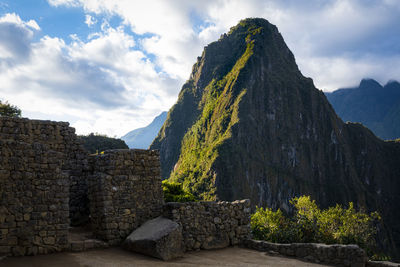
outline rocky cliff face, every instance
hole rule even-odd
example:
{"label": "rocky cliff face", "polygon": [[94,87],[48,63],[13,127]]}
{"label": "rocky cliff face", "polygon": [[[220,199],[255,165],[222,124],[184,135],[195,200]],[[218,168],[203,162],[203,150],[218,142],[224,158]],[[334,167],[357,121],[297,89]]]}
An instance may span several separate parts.
{"label": "rocky cliff face", "polygon": [[262,19],[248,19],[242,21],[217,41],[208,45],[194,66],[190,78],[183,87],[177,102],[170,110],[166,121],[152,145],[151,149],[160,149],[163,177],[183,182],[185,187],[195,194],[205,199],[229,200],[250,198],[252,205],[266,206],[288,210],[290,198],[302,194],[310,195],[323,207],[339,203],[355,202],[358,207],[380,211],[384,220],[385,245],[394,255],[400,243],[400,143],[382,141],[374,136],[371,131],[359,124],[345,124],[335,113],[322,91],[315,88],[311,79],[302,76],[289,49],[275,26]]}

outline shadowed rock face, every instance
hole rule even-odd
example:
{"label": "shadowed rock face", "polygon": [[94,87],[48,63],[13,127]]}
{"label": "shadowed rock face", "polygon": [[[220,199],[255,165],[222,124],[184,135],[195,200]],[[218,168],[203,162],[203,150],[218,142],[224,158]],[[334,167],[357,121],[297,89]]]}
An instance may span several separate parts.
{"label": "shadowed rock face", "polygon": [[178,101],[170,110],[167,119],[151,147],[160,150],[163,177],[182,182],[191,192],[205,199],[229,200],[250,198],[253,206],[266,206],[288,210],[291,197],[306,194],[311,195],[323,208],[338,203],[346,204],[351,201],[368,210],[378,210],[385,221],[381,230],[383,246],[394,255],[400,245],[400,143],[383,141],[375,137],[371,131],[359,124],[345,124],[335,113],[322,91],[315,88],[311,79],[302,76],[289,49],[275,26],[262,19],[245,19],[219,40],[207,46],[194,66],[190,78],[181,90]]}
{"label": "shadowed rock face", "polygon": [[169,260],[183,256],[182,237],[181,227],[176,222],[162,217],[158,217],[145,223],[140,227],[130,234],[124,242],[123,247],[128,250],[140,253],[165,260]]}

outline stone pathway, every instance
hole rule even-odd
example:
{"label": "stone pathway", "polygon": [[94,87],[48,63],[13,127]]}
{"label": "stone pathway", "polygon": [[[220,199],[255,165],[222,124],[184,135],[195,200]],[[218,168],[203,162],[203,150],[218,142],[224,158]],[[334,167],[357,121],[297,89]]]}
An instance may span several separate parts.
{"label": "stone pathway", "polygon": [[87,251],[78,253],[68,252],[30,257],[12,257],[1,260],[0,267],[40,267],[44,266],[61,267],[73,267],[77,266],[86,267],[104,267],[147,266],[151,267],[160,266],[219,266],[248,266],[295,267],[309,267],[328,266],[318,264],[310,263],[291,258],[285,258],[277,256],[269,256],[262,252],[241,248],[232,247],[224,249],[218,250],[190,252],[185,254],[183,258],[167,262],[162,261],[138,254],[128,252],[120,248],[113,248]]}

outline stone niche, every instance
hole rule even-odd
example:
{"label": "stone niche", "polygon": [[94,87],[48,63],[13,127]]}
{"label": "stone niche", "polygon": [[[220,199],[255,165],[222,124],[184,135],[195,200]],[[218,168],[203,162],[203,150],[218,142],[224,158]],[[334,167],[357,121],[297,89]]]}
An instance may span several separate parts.
{"label": "stone niche", "polygon": [[90,161],[92,168],[89,178],[89,194],[92,228],[96,237],[106,241],[110,244],[118,244],[124,240],[131,232],[143,223],[150,219],[156,218],[162,214],[163,198],[160,171],[159,152],[154,150],[107,150],[104,154],[91,156]]}

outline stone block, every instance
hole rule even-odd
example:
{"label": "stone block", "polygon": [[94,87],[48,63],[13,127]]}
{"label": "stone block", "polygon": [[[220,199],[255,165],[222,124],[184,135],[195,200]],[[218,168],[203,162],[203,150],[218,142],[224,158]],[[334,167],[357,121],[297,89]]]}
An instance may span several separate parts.
{"label": "stone block", "polygon": [[44,237],[43,240],[44,244],[49,245],[55,245],[55,238],[53,237]]}
{"label": "stone block", "polygon": [[165,260],[169,260],[183,256],[182,237],[181,227],[177,223],[162,217],[158,217],[158,218],[148,221],[129,235],[123,244],[123,247],[128,250]]}

